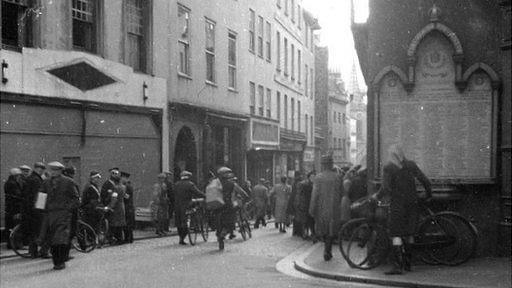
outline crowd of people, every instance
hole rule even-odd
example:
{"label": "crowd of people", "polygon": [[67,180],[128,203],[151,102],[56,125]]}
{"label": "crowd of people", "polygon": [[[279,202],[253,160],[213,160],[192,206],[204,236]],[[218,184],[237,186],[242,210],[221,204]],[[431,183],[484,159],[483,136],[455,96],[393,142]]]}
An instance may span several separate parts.
{"label": "crowd of people", "polygon": [[[102,175],[97,171],[90,171],[89,180],[80,194],[80,189],[74,180],[75,169],[56,162],[45,164],[37,161],[32,169],[26,165],[11,169],[10,174],[4,186],[6,198],[6,228],[10,230],[18,223],[22,223],[24,239],[33,258],[41,257],[46,258],[52,257],[55,270],[65,269],[65,261],[70,260],[69,251],[78,216],[98,232],[103,218],[107,217],[110,231],[107,236],[111,246],[134,242],[133,231],[135,224],[134,189],[129,179],[130,174],[115,167],[110,169],[108,179],[102,182]],[[321,158],[322,170],[318,173],[311,171],[305,175],[297,171],[292,179],[281,177],[273,187],[267,179],[262,178],[252,187],[250,180],[240,184],[230,167],[221,167],[209,178],[209,183],[218,182],[223,204],[210,212],[211,222],[216,231],[219,250],[224,250],[225,237],[234,238],[236,218],[242,203],[251,202],[255,229],[266,225],[273,214],[276,229],[283,234],[292,225],[292,236],[324,242],[324,261],[332,260],[332,245],[342,224],[351,219],[350,203],[367,195],[366,167],[359,165],[341,168],[334,166],[332,157],[328,155]],[[393,245],[393,268],[388,274],[400,274],[405,270],[410,270],[410,246],[416,221],[418,196],[416,192],[415,178],[424,185],[426,192],[422,197],[429,200],[431,193],[430,182],[413,161],[406,159],[399,146],[392,146],[389,152],[389,160],[384,167],[382,188],[371,198],[378,199],[387,196],[390,206],[389,227]],[[151,207],[156,235],[163,236],[169,232],[170,220],[173,216],[178,232],[180,245],[188,245],[185,241],[187,234],[186,212],[194,198],[207,198],[208,188],[204,192],[191,180],[193,175],[188,171],[182,171],[174,184],[172,173],[167,171],[157,176],[157,182],[153,185]],[[43,209],[36,206],[42,193],[47,195]]]}

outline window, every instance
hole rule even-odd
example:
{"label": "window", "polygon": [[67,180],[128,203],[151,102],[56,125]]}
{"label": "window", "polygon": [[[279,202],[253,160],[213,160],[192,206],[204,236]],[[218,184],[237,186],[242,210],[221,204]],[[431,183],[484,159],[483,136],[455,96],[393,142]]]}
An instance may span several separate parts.
{"label": "window", "polygon": [[263,57],[263,40],[264,26],[264,22],[263,17],[259,16],[258,19],[258,56]]}
{"label": "window", "polygon": [[237,63],[236,42],[237,37],[236,33],[232,32],[228,32],[228,87],[234,89],[238,88],[237,87],[236,83],[237,77],[237,72],[236,74],[237,68]]}
{"label": "window", "polygon": [[33,13],[26,13],[28,6],[28,0],[3,0],[1,4],[2,18],[1,25],[2,29],[2,41],[3,47],[33,47],[32,36],[32,26],[29,24],[33,22],[31,18]]}
{"label": "window", "polygon": [[144,0],[127,0],[126,4],[127,42],[127,64],[132,67],[136,71],[147,72],[146,53],[147,18],[148,5],[148,1]]}
{"label": "window", "polygon": [[[96,52],[96,39],[95,32],[96,18],[95,20],[96,8],[95,1],[91,0],[72,0],[72,34],[73,48],[90,52]],[[139,16],[138,11],[133,11],[134,17]],[[142,6],[136,6],[140,9],[140,15],[142,15]],[[128,4],[135,1],[129,1]],[[140,3],[131,3],[135,5]],[[134,25],[130,22],[128,23]],[[142,26],[141,22],[140,26]]]}
{"label": "window", "polygon": [[298,22],[297,20],[298,24],[298,28],[301,29],[302,23],[301,24],[302,20],[302,12],[301,7],[302,6],[298,5],[297,10],[297,14]]}
{"label": "window", "polygon": [[279,73],[281,70],[281,44],[280,39],[281,39],[279,31],[276,31],[276,69]]}
{"label": "window", "polygon": [[304,32],[305,36],[305,45],[308,49],[309,47],[309,26],[306,24]]}
{"label": "window", "polygon": [[264,87],[262,85],[258,85],[258,90],[259,108],[259,114],[260,116],[264,116]]}
{"label": "window", "polygon": [[266,58],[269,63],[271,60],[271,23],[267,21],[266,24]]}
{"label": "window", "polygon": [[336,118],[337,114],[334,110],[333,112],[333,122],[336,123]]}
{"label": "window", "polygon": [[288,41],[286,37],[284,39],[284,75],[287,76],[288,76]]}
{"label": "window", "polygon": [[290,111],[291,119],[291,129],[294,130],[295,128],[295,99],[292,98],[291,101]]}
{"label": "window", "polygon": [[215,83],[216,82],[215,67],[215,23],[207,18],[205,21],[205,31],[206,39],[205,43],[206,43],[205,47],[206,61],[206,80],[210,82]]}
{"label": "window", "polygon": [[266,96],[266,117],[271,118],[271,89],[268,89],[267,87],[266,91],[267,95]]}
{"label": "window", "polygon": [[250,15],[249,26],[249,42],[250,40],[249,47],[249,51],[253,53],[254,53],[255,49],[255,13],[251,8],[249,11]]}
{"label": "window", "polygon": [[311,79],[310,81],[311,85],[310,90],[310,96],[313,100],[314,90],[314,79],[313,68],[310,68],[310,75]]}
{"label": "window", "polygon": [[249,82],[250,86],[250,112],[251,114],[255,114],[255,106],[256,98],[255,83],[253,82]]}
{"label": "window", "polygon": [[304,91],[306,98],[308,95],[308,88],[309,90],[308,83],[309,81],[308,66],[309,65],[305,64],[305,91]]}
{"label": "window", "polygon": [[346,115],[347,114],[343,113],[343,121],[342,119],[344,125],[345,123],[346,125]]}
{"label": "window", "polygon": [[298,127],[298,131],[301,132],[301,117],[300,119],[301,113],[301,101],[298,100],[297,103],[297,117]]}
{"label": "window", "polygon": [[278,8],[281,8],[281,0],[277,0],[276,4]]}
{"label": "window", "polygon": [[338,123],[341,124],[341,117],[342,119],[341,113],[338,113]]}
{"label": "window", "polygon": [[311,139],[311,143],[314,143],[314,132],[315,134],[314,130],[315,131],[314,127],[313,116],[311,116],[310,119],[310,127],[311,131],[310,135]]}
{"label": "window", "polygon": [[306,142],[310,141],[309,140],[309,136],[308,131],[309,133],[308,126],[309,123],[307,122],[309,121],[307,112],[305,115],[305,130]]}
{"label": "window", "polygon": [[289,8],[288,4],[289,0],[284,0],[285,2],[285,15],[288,15],[289,13],[288,8],[289,10]]}
{"label": "window", "polygon": [[281,95],[279,91],[277,91],[276,100],[276,117],[279,122],[280,122],[281,118]]}
{"label": "window", "polygon": [[295,47],[292,43],[291,46],[291,78],[293,82],[295,79]]}
{"label": "window", "polygon": [[183,74],[190,75],[190,14],[190,10],[182,5],[178,5],[178,21],[179,33],[180,33],[178,41],[179,49],[179,64],[178,71]]}
{"label": "window", "polygon": [[295,22],[295,0],[291,0],[291,19],[294,24]]}
{"label": "window", "polygon": [[297,50],[298,63],[297,65],[298,75],[297,80],[298,78],[298,83],[300,86],[301,82],[301,67],[302,63],[301,65],[302,59],[301,50]]}
{"label": "window", "polygon": [[310,48],[312,51],[313,53],[314,47],[314,39],[313,30],[311,30],[310,33]]}
{"label": "window", "polygon": [[284,98],[284,126],[286,130],[288,127],[288,97],[285,93]]}

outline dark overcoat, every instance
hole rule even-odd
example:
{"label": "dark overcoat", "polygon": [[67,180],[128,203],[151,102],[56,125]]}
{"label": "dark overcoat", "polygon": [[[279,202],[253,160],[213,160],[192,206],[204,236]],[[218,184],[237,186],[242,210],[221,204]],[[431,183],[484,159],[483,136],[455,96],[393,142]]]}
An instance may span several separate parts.
{"label": "dark overcoat", "polygon": [[108,215],[109,225],[112,227],[122,227],[126,226],[125,209],[124,203],[125,193],[125,189],[124,185],[120,184],[115,184],[113,192],[110,197],[110,201],[108,207],[112,209],[112,212]]}
{"label": "dark overcoat", "polygon": [[101,217],[101,212],[96,209],[98,207],[103,206],[101,202],[100,192],[98,188],[93,184],[89,184],[85,186],[82,195],[82,199],[81,206],[83,213],[82,217],[84,221],[90,225],[96,230],[99,224]]}
{"label": "dark overcoat", "polygon": [[191,200],[195,198],[204,198],[205,196],[197,187],[191,180],[180,180],[174,184],[175,209],[175,225],[179,228],[186,228],[186,210],[189,206],[191,204]]}
{"label": "dark overcoat", "polygon": [[5,201],[5,209],[6,229],[12,229],[16,224],[14,218],[13,220],[14,215],[18,214],[22,212],[23,202],[21,186],[20,182],[15,178],[17,177],[11,174],[7,180],[4,185]]}
{"label": "dark overcoat", "polygon": [[253,193],[252,191],[255,206],[256,208],[256,217],[264,217],[266,213],[268,201],[268,188],[265,186],[261,184],[257,184],[253,189]]}
{"label": "dark overcoat", "polygon": [[128,196],[126,199],[126,197],[124,198],[125,212],[126,222],[126,226],[130,228],[134,228],[135,226],[135,215],[134,198],[133,200],[134,195],[134,191],[133,187],[129,181],[125,186],[126,190],[125,191]]}
{"label": "dark overcoat", "polygon": [[60,175],[61,176],[52,177],[43,181],[40,189],[42,193],[47,193],[47,199],[45,209],[47,213],[47,228],[48,238],[52,246],[53,245],[68,245],[69,243],[72,215],[73,211],[79,206],[79,194],[74,181],[67,177]]}
{"label": "dark overcoat", "polygon": [[418,167],[414,161],[408,160],[404,160],[401,168],[392,163],[387,163],[383,169],[383,182],[381,190],[378,194],[390,196],[390,210],[388,228],[389,228],[391,237],[399,237],[408,236],[414,234],[418,218],[418,198],[415,179],[418,179],[425,189],[429,196],[431,193],[431,184],[429,180]]}
{"label": "dark overcoat", "polygon": [[310,205],[309,208],[309,214],[315,219],[315,232],[319,237],[328,236],[336,236],[341,224],[340,212],[342,194],[340,178],[335,171],[326,170],[316,176],[313,182],[313,187]]}
{"label": "dark overcoat", "polygon": [[313,188],[313,182],[306,180],[302,180],[304,181],[299,182],[297,186],[297,193],[295,201],[295,205],[296,209],[295,214],[295,219],[300,223],[304,224],[309,223],[310,217],[311,217],[308,212],[311,200],[311,196]]}

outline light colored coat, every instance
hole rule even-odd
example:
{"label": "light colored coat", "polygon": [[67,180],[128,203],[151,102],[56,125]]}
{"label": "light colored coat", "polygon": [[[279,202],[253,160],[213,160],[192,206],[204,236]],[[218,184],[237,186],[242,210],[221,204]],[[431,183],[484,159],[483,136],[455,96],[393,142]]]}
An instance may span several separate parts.
{"label": "light colored coat", "polygon": [[321,237],[326,236],[333,236],[337,235],[341,222],[341,201],[342,197],[341,184],[341,179],[335,172],[326,170],[316,176],[313,182],[313,189],[309,209],[309,213],[315,220],[315,231],[317,235]]}
{"label": "light colored coat", "polygon": [[286,210],[287,212],[288,202],[291,195],[291,186],[286,184],[279,183],[274,186],[271,192],[275,197],[275,207],[274,214],[276,223],[286,223],[288,221]]}

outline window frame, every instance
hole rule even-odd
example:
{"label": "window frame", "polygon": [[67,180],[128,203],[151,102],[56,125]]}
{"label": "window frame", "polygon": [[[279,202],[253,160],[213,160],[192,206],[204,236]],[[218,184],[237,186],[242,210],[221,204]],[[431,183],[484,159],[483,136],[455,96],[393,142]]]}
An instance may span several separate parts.
{"label": "window frame", "polygon": [[264,56],[264,44],[263,40],[264,36],[264,32],[265,26],[264,28],[265,23],[264,18],[260,15],[258,15],[258,24],[257,22],[258,35],[257,40],[258,38],[257,45],[257,55],[261,58],[265,57]]}
{"label": "window frame", "polygon": [[126,25],[124,25],[125,57],[125,64],[133,68],[137,72],[148,74],[151,70],[151,63],[150,59],[151,49],[151,22],[152,16],[151,14],[152,0],[142,0],[141,2],[143,7],[142,10],[142,35],[138,35],[139,45],[140,48],[139,53],[139,67],[134,67],[134,63],[131,63],[130,54],[131,54],[130,49],[129,41],[130,35],[137,35],[130,31],[129,26],[130,17],[129,12],[129,5],[130,0],[123,0],[124,17]]}
{"label": "window frame", "polygon": [[288,40],[285,36],[284,38],[284,74],[287,78],[288,74]]}
{"label": "window frame", "polygon": [[[232,30],[228,30],[228,84],[228,88],[235,90],[237,89],[237,66],[238,62],[237,43],[237,38],[238,34],[234,31]],[[232,46],[234,50],[234,63],[231,63],[230,52],[230,45],[231,41],[234,41],[233,46]],[[231,70],[233,70],[233,79],[231,79]],[[232,81],[233,83],[230,82]]]}
{"label": "window frame", "polygon": [[256,24],[255,11],[251,9],[249,9],[249,30],[248,28],[249,34],[249,51],[254,54],[255,54],[256,36],[255,34]]}
{"label": "window frame", "polygon": [[[204,52],[205,50],[206,78],[206,83],[216,84],[217,80],[216,73],[216,53],[215,49],[216,35],[216,22],[206,17],[205,18],[205,47]],[[213,31],[212,37],[212,49],[209,49],[208,44],[208,35],[210,31]],[[212,61],[210,68],[211,68],[211,74],[212,78],[209,80],[209,60],[208,62],[209,56]],[[213,26],[212,30],[209,25]]]}
{"label": "window frame", "polygon": [[264,117],[265,113],[264,115],[265,93],[265,89],[263,85],[258,85],[257,93],[258,95],[258,115]]}
{"label": "window frame", "polygon": [[[99,32],[99,12],[100,6],[99,0],[72,0],[71,7],[71,33],[71,45],[73,50],[86,52],[94,54],[97,54],[99,50],[99,38],[98,40]],[[90,25],[90,35],[89,39],[85,39],[84,35],[84,42],[90,42],[86,43],[84,47],[75,44],[75,40],[75,25],[78,25],[77,21],[82,25]],[[75,9],[74,4],[80,2],[83,8],[83,1],[85,1],[93,5],[85,5],[88,7],[92,7],[92,10],[89,15],[89,11],[84,11],[77,7]],[[87,16],[88,14],[90,17],[90,22],[77,15]],[[82,35],[86,34],[84,30],[76,32],[78,34]],[[88,48],[85,46],[91,46]],[[13,2],[8,1],[9,3]]]}
{"label": "window frame", "polygon": [[297,73],[298,71],[297,79],[298,85],[301,85],[301,79],[302,75],[301,71],[302,59],[302,53],[300,49],[297,49],[297,63],[298,61],[297,68]]}
{"label": "window frame", "polygon": [[272,104],[271,106],[272,100],[271,101],[272,96],[272,92],[270,88],[266,88],[266,116],[267,118],[271,118],[272,116],[271,110]]}
{"label": "window frame", "polygon": [[[190,44],[191,34],[190,27],[191,29],[190,20],[190,16],[191,10],[187,7],[179,3],[178,4],[178,24],[180,19],[180,12],[183,11],[188,15],[188,20],[186,17],[186,38],[182,37],[185,32],[181,33],[178,38],[178,46],[183,46],[185,49],[185,57],[184,61],[185,65],[181,64],[182,60],[180,56],[178,67],[178,72],[182,74],[187,76],[191,76],[191,71],[190,58],[191,60],[190,53]],[[182,51],[179,48],[178,51]],[[185,69],[181,68],[185,67]]]}
{"label": "window frame", "polygon": [[291,68],[290,70],[291,74],[291,80],[294,81],[295,81],[295,45],[293,44],[291,44],[291,62],[290,60]]}
{"label": "window frame", "polygon": [[281,71],[281,36],[280,31],[277,31],[276,29],[276,55],[276,71],[280,73]]}
{"label": "window frame", "polygon": [[272,51],[271,46],[272,31],[272,27],[270,22],[268,21],[266,21],[266,28],[265,26],[266,32],[266,39],[265,43],[266,57],[267,62],[271,63],[272,56],[271,58]]}

